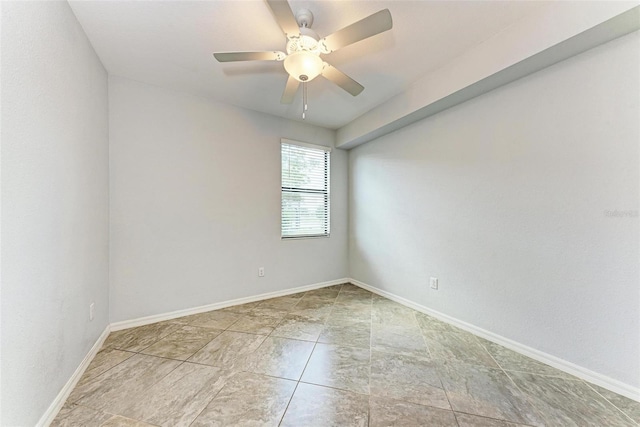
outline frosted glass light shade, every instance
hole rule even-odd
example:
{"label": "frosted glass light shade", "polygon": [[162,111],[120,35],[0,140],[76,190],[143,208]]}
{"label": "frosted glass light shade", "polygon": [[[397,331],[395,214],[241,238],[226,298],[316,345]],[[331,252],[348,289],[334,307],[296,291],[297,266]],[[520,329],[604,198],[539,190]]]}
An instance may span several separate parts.
{"label": "frosted glass light shade", "polygon": [[284,61],[284,68],[290,75],[299,81],[304,82],[311,81],[321,73],[323,66],[323,60],[317,55],[309,52],[302,51],[289,54]]}

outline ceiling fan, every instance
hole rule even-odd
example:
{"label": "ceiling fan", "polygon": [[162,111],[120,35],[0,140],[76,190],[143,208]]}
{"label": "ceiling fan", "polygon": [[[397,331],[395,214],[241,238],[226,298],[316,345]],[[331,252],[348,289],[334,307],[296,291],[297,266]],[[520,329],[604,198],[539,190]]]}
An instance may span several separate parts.
{"label": "ceiling fan", "polygon": [[331,53],[339,49],[383,32],[392,29],[392,18],[388,9],[384,9],[350,25],[325,37],[321,38],[310,28],[313,22],[313,15],[309,10],[301,9],[295,16],[286,0],[266,0],[277,22],[287,37],[286,52],[278,51],[252,52],[232,52],[214,53],[214,57],[220,62],[245,61],[257,60],[266,61],[283,61],[285,69],[289,75],[281,100],[282,104],[291,104],[300,84],[303,83],[303,119],[306,108],[306,83],[320,75],[337,85],[355,97],[362,92],[364,87],[350,77],[324,61],[319,55]]}

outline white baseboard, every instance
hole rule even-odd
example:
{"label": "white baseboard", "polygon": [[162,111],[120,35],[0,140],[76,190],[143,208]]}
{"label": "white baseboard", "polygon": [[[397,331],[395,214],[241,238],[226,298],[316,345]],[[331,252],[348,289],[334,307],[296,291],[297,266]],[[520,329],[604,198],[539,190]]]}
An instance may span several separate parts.
{"label": "white baseboard", "polygon": [[345,278],[319,283],[232,300],[130,320],[117,322],[107,326],[71,377],[67,382],[35,426],[46,427],[53,421],[88,366],[99,350],[111,331],[115,331],[199,313],[262,300],[326,287],[348,282],[416,310],[429,315],[478,336],[501,345],[519,353],[546,364],[633,400],[640,401],[640,389],[629,385],[527,346],[421,305],[392,293],[377,288],[351,278]]}
{"label": "white baseboard", "polygon": [[139,318],[111,323],[111,331],[116,331],[149,324],[181,317],[229,307],[281,296],[293,294],[335,285],[348,282],[349,278],[343,278],[335,280],[307,285],[294,288],[266,293],[253,296],[224,301],[222,302],[186,309]]}
{"label": "white baseboard", "polygon": [[58,394],[47,410],[40,419],[36,425],[36,427],[45,427],[51,424],[62,407],[70,394],[95,356],[99,351],[110,332],[110,328],[108,324],[105,329],[101,334],[73,374]]}
{"label": "white baseboard", "polygon": [[510,349],[533,359],[551,366],[572,375],[616,393],[640,402],[640,389],[554,356],[496,334],[476,326],[439,312],[389,292],[380,289],[351,278],[348,282],[406,306],[420,312],[427,314],[461,329]]}

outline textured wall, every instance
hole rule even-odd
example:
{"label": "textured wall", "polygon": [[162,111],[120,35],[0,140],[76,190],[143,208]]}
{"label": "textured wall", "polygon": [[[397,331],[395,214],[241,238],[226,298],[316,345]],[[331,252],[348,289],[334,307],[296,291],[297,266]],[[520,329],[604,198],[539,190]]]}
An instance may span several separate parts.
{"label": "textured wall", "polygon": [[[267,115],[115,77],[110,77],[111,255],[111,322],[125,320],[346,277],[348,273],[347,252],[347,204],[346,183],[347,153],[341,150],[332,151],[331,188],[331,237],[325,238],[282,241],[280,237],[280,141],[282,137],[329,146],[335,141],[333,131]],[[258,278],[258,267],[265,267],[265,277]]]}
{"label": "textured wall", "polygon": [[[108,102],[107,75],[71,10],[66,2],[2,2],[2,111],[1,186],[2,208],[2,293],[1,312],[2,425],[30,426],[35,424],[79,365],[108,323]],[[89,305],[93,300],[96,305],[95,319],[89,323]]]}
{"label": "textured wall", "polygon": [[[350,200],[350,268],[352,277],[500,335],[636,387],[640,386],[639,185],[639,36],[637,32],[570,59],[350,151],[349,160]],[[440,291],[431,291],[428,285],[429,276],[439,277]]]}

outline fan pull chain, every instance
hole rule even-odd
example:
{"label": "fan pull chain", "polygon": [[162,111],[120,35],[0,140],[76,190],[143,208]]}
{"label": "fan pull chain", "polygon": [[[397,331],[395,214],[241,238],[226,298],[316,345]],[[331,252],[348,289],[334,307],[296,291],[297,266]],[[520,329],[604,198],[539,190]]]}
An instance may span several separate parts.
{"label": "fan pull chain", "polygon": [[302,119],[304,120],[306,117],[306,111],[308,110],[307,97],[307,82],[303,82],[302,84],[303,88],[303,100]]}

